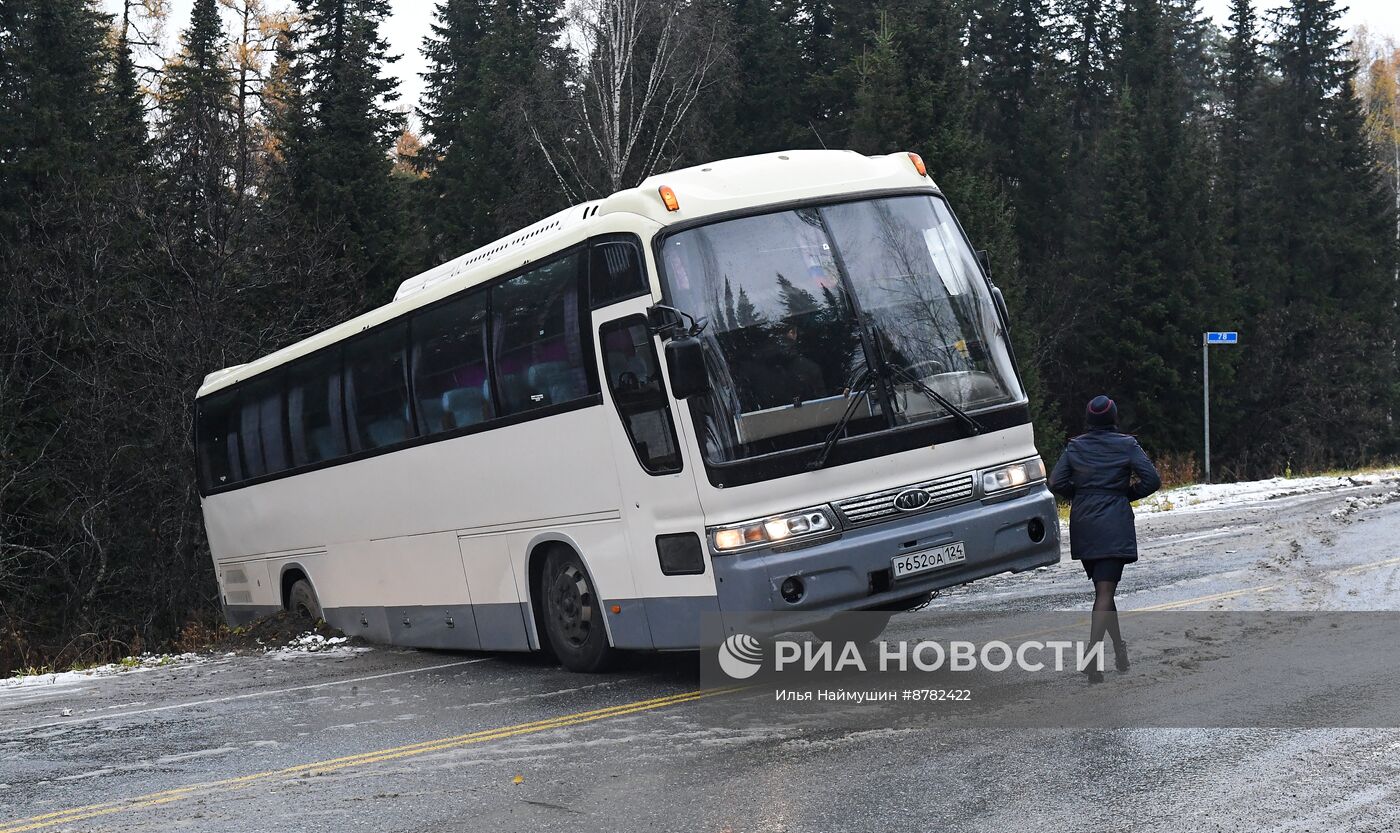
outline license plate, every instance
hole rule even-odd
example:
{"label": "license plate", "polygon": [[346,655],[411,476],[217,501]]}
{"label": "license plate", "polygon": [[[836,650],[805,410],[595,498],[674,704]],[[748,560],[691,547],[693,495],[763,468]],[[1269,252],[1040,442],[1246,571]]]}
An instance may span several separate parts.
{"label": "license plate", "polygon": [[964,543],[959,541],[934,548],[898,556],[892,559],[892,577],[896,579],[964,562],[966,558]]}

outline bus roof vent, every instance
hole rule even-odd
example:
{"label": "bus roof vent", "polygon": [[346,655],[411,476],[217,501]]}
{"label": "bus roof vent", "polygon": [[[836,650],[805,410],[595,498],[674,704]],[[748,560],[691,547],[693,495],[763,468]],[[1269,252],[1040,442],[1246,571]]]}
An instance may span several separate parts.
{"label": "bus roof vent", "polygon": [[394,297],[395,301],[402,300],[437,284],[489,263],[503,255],[537,242],[548,237],[566,227],[596,215],[600,203],[596,201],[561,211],[509,236],[495,241],[404,281],[399,287]]}

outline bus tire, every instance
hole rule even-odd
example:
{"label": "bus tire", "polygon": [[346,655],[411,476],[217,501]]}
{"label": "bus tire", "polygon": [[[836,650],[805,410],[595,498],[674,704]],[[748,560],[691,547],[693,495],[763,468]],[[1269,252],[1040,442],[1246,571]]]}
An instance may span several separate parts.
{"label": "bus tire", "polygon": [[543,601],[544,623],[549,644],[560,663],[571,672],[595,673],[606,670],[615,660],[616,651],[610,646],[603,618],[604,612],[591,579],[578,556],[570,550],[558,547],[548,554],[541,577],[540,597]]}
{"label": "bus tire", "polygon": [[295,581],[288,594],[288,610],[293,616],[309,619],[314,622],[324,619],[323,612],[313,588],[307,579],[302,578]]}

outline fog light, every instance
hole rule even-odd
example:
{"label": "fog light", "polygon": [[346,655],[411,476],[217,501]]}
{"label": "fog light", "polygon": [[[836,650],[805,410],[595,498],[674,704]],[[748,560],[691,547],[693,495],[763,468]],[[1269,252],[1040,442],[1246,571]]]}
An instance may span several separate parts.
{"label": "fog light", "polygon": [[786,602],[794,604],[800,601],[805,593],[805,588],[801,579],[794,576],[786,578],[782,583],[780,587],[780,593]]}
{"label": "fog light", "polygon": [[1045,538],[1046,530],[1045,526],[1041,519],[1037,518],[1033,518],[1028,523],[1027,528],[1028,534],[1032,542],[1039,543]]}

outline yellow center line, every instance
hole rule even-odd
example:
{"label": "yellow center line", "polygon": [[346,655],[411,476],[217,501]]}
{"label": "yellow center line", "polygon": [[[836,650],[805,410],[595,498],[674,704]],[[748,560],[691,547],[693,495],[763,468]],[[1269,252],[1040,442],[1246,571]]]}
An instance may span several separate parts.
{"label": "yellow center line", "polygon": [[1340,574],[1354,574],[1378,567],[1396,564],[1400,564],[1400,556],[1372,563],[1359,565],[1340,570]]}
{"label": "yellow center line", "polygon": [[1152,605],[1136,609],[1132,612],[1136,613],[1179,609],[1193,605],[1226,600],[1249,594],[1267,592],[1278,589],[1283,585],[1273,584],[1244,588],[1183,600]]}
{"label": "yellow center line", "polygon": [[665,707],[738,691],[741,686],[686,692],[536,721],[477,731],[460,735],[209,782],[191,785],[116,801],[63,810],[0,824],[0,833],[21,833],[122,812],[167,804],[190,796],[239,789],[258,781],[332,772],[351,767],[411,757],[496,740],[582,724]]}
{"label": "yellow center line", "polygon": [[[239,789],[252,783],[282,777],[329,773],[347,768],[405,758],[481,743],[577,725],[665,707],[741,690],[737,687],[693,691],[515,725],[484,730],[428,741],[187,786],[116,801],[63,810],[9,822],[0,822],[0,833],[21,833],[121,812],[157,806],[181,800],[193,794]],[[1245,588],[1149,606],[1120,614],[1126,616],[1146,612],[1169,610],[1281,589],[1280,583]],[[1332,571],[1342,575],[1351,575],[1386,566],[1400,564],[1400,556]],[[1018,635],[1010,638],[1024,638],[1064,630],[1058,627]]]}

